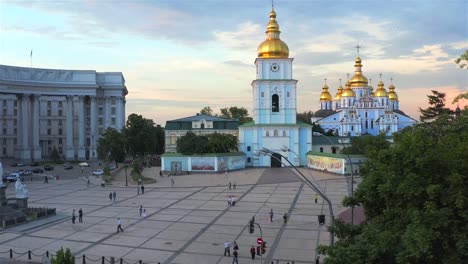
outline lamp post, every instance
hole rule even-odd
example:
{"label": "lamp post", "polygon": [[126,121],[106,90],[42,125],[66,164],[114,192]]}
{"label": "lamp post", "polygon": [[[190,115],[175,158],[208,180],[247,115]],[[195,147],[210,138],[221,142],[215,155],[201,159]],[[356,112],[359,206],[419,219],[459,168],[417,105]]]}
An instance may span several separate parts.
{"label": "lamp post", "polygon": [[297,153],[290,149],[285,145],[283,145],[280,150],[284,152],[292,152],[297,158],[299,162],[299,166],[301,166],[301,162],[300,158]]}
{"label": "lamp post", "polygon": [[128,164],[125,164],[124,166],[125,170],[125,174],[126,178],[125,176],[126,181],[126,185],[128,188],[128,179],[127,174]]}
{"label": "lamp post", "polygon": [[[350,187],[351,185],[351,192],[350,190],[351,196],[351,198],[354,198],[354,173],[352,161],[349,155],[349,154],[346,153],[345,156],[350,165],[351,173],[351,182]],[[330,138],[329,137],[318,132],[313,132],[313,136],[322,136],[326,138],[333,146],[334,144]],[[351,208],[351,224],[354,225],[354,203]],[[341,144],[342,144],[343,148],[345,148],[345,146],[342,138],[338,133],[337,136],[338,137]],[[343,156],[343,152],[341,150],[342,154]]]}
{"label": "lamp post", "polygon": [[[290,166],[294,168],[294,170],[302,177],[298,177],[305,183],[326,201],[328,205],[331,221],[332,224],[334,221],[334,216],[332,204],[328,197],[318,188],[293,164],[286,157],[279,153],[274,152],[266,148],[262,148],[261,150],[255,150],[253,154],[258,157],[262,155],[265,156],[267,155],[272,157],[276,159],[282,163],[282,164],[286,166],[288,165],[284,163],[282,159],[284,159]],[[333,246],[334,244],[334,234],[331,230],[330,235],[330,245]],[[283,158],[281,159],[280,159],[273,155],[274,154],[278,154]],[[297,173],[296,176],[298,176]]]}

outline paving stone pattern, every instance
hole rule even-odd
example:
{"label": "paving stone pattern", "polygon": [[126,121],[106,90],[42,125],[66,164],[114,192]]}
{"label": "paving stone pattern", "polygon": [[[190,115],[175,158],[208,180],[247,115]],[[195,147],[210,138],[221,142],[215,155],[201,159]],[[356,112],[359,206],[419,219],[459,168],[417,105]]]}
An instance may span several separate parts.
{"label": "paving stone pattern", "polygon": [[[279,263],[314,263],[317,245],[329,243],[330,237],[325,226],[319,226],[317,215],[323,213],[329,222],[328,208],[321,198],[316,205],[313,200],[315,192],[300,181],[288,169],[256,169],[220,174],[175,176],[176,187],[170,187],[170,177],[158,178],[158,183],[145,186],[145,195],[137,195],[135,184],[125,188],[125,182],[117,182],[113,185],[102,188],[96,179],[88,187],[84,179],[51,180],[49,184],[38,182],[25,182],[30,192],[29,207],[57,207],[57,216],[4,230],[0,234],[0,252],[6,252],[10,249],[23,253],[30,250],[37,255],[43,254],[47,251],[54,253],[61,247],[68,248],[78,257],[84,255],[101,263],[100,257],[123,259],[130,264],[142,259],[144,263],[185,264],[232,263],[232,258],[223,256],[225,240],[239,243],[239,263],[260,263],[260,256],[251,261],[249,250],[260,235],[257,227],[254,234],[249,234],[247,226],[252,215],[262,227],[263,238],[267,243],[267,254],[263,255],[264,264],[279,259]],[[347,191],[346,181],[342,177],[301,169],[307,177],[325,191],[333,203],[335,216],[342,212],[341,201]],[[77,215],[80,208],[84,211],[83,223],[72,224],[71,213],[74,208]],[[238,202],[235,207],[227,207],[227,199],[230,195],[236,197]],[[7,187],[7,197],[14,197],[14,183]],[[117,233],[117,217],[121,218],[124,232]],[[229,190],[227,182],[237,182],[237,190]],[[138,208],[141,204],[146,210],[146,217],[140,216]],[[14,255],[18,262],[27,260],[27,255]],[[109,200],[109,193],[115,191],[117,195],[116,202]],[[284,226],[282,216],[287,212],[290,220]],[[268,213],[273,207],[274,221],[270,223]],[[1,253],[0,258],[8,259],[9,253]]]}

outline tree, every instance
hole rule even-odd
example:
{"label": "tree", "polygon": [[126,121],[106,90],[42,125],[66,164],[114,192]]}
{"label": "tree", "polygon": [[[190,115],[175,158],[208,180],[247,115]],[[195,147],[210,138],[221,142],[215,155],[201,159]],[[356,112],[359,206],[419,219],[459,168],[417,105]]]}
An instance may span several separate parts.
{"label": "tree", "polygon": [[237,137],[229,134],[214,133],[206,135],[202,135],[198,136],[192,132],[187,132],[186,134],[177,140],[177,152],[186,155],[198,154],[215,153],[222,153],[238,151],[238,144]]}
{"label": "tree", "polygon": [[369,158],[377,154],[380,150],[389,148],[390,144],[386,139],[385,133],[380,133],[378,136],[366,135],[359,137],[352,137],[350,140],[350,146],[343,148],[342,153],[345,154],[354,154],[363,155]]}
{"label": "tree", "polygon": [[463,99],[468,100],[468,92],[464,92],[466,93],[462,93],[456,96],[452,102],[452,104],[454,104],[458,102]]}
{"label": "tree", "polygon": [[447,116],[453,115],[453,111],[450,109],[445,107],[445,98],[446,94],[444,93],[440,93],[436,90],[432,90],[432,95],[427,95],[427,96],[429,100],[429,107],[425,109],[419,108],[421,113],[420,120],[424,122],[425,121],[431,121],[438,118],[441,116],[449,117]]}
{"label": "tree", "polygon": [[209,107],[211,106],[207,106],[205,107],[200,110],[200,114],[204,115],[213,116],[213,110]]}
{"label": "tree", "polygon": [[155,153],[159,154],[163,153],[164,149],[164,130],[160,125],[156,126],[152,120],[144,118],[143,116],[135,114],[128,115],[128,117],[124,131],[125,136],[127,140],[128,146],[128,151],[134,158],[138,155],[142,156],[146,153],[154,154]]}
{"label": "tree", "polygon": [[249,117],[248,111],[245,107],[241,107],[232,106],[228,108],[222,108],[220,109],[221,115],[220,113],[219,117],[229,119],[237,119],[241,125],[245,123],[251,122],[253,121],[252,117]]}
{"label": "tree", "polygon": [[[313,125],[311,119],[313,116],[313,112],[311,111],[305,111],[302,113],[296,113],[296,119],[298,122],[302,122],[308,124]],[[316,131],[314,132],[319,132],[317,131]]]}
{"label": "tree", "polygon": [[460,57],[455,60],[455,63],[459,65],[460,68],[467,68],[468,70],[468,50],[465,50],[465,51]]}
{"label": "tree", "polygon": [[50,154],[50,158],[56,163],[60,160],[60,156],[58,151],[56,147],[54,146]]}
{"label": "tree", "polygon": [[98,142],[98,146],[97,151],[99,159],[107,161],[115,161],[116,167],[118,167],[118,162],[124,162],[126,154],[126,149],[127,141],[124,134],[112,128],[108,128],[105,132],[100,138]]}
{"label": "tree", "polygon": [[51,264],[73,264],[75,263],[75,259],[73,255],[71,253],[69,248],[68,247],[64,253],[64,251],[62,247],[56,252],[56,256],[54,257],[53,255],[51,258]]}
{"label": "tree", "polygon": [[361,172],[363,179],[355,193],[355,199],[364,207],[366,214],[366,223],[356,228],[351,228],[346,224],[338,222],[331,226],[340,239],[333,247],[322,246],[321,250],[328,255],[324,263],[429,263],[464,263],[468,257],[468,195],[468,179],[467,175],[468,165],[468,110],[464,109],[459,118],[451,119],[439,118],[429,123],[421,123],[394,134],[394,145],[375,152],[362,167]]}

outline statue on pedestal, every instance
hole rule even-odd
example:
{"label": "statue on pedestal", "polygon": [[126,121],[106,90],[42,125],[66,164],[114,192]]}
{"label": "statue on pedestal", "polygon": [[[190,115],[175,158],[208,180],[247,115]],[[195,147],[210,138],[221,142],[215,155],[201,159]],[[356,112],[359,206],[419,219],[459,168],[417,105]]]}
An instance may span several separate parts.
{"label": "statue on pedestal", "polygon": [[17,179],[16,184],[15,182],[16,194],[16,198],[28,198],[29,196],[29,190],[26,189],[26,185],[21,182],[21,179]]}

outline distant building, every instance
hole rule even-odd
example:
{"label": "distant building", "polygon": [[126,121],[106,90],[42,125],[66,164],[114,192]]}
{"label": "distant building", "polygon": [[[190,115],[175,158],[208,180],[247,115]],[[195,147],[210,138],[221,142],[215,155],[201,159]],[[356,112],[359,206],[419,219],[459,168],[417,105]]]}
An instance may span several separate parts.
{"label": "distant building", "polygon": [[415,125],[417,121],[413,119],[400,110],[398,97],[393,84],[388,87],[389,91],[385,90],[382,80],[378,83],[378,88],[374,93],[374,88],[368,83],[368,79],[362,74],[362,69],[361,58],[358,56],[355,61],[355,74],[351,79],[346,82],[345,89],[340,85],[334,99],[331,95],[327,83],[323,86],[320,98],[321,109],[315,113],[311,121],[320,124],[325,131],[332,130],[341,136],[360,136],[366,134],[377,135],[384,131],[388,137],[405,127]]}
{"label": "distant building", "polygon": [[125,126],[125,97],[128,92],[125,84],[125,80],[121,72],[106,72],[100,73],[93,70],[64,70],[17,67],[0,65],[0,156],[14,158],[25,161],[48,159],[54,147],[66,159],[92,159],[97,158],[96,149],[99,136],[109,127],[120,129]]}
{"label": "distant building", "polygon": [[166,122],[165,131],[165,152],[176,152],[177,143],[177,139],[185,135],[189,131],[194,133],[198,135],[205,135],[217,132],[223,134],[230,134],[238,137],[238,133],[239,121],[232,119],[226,119],[213,116],[203,115],[196,114],[198,115],[168,121]]}

